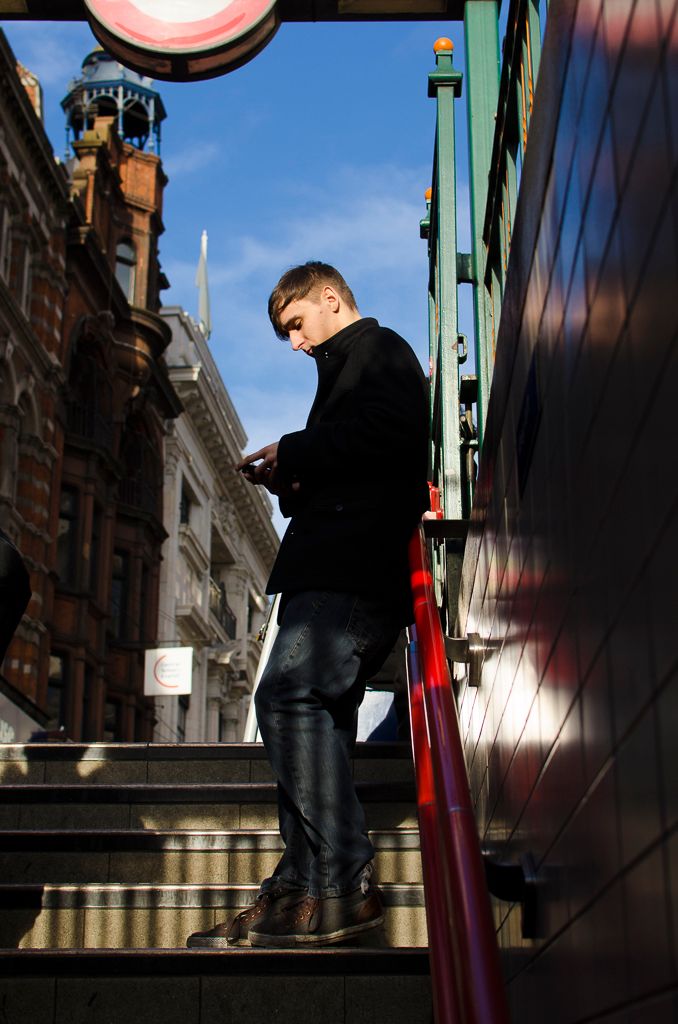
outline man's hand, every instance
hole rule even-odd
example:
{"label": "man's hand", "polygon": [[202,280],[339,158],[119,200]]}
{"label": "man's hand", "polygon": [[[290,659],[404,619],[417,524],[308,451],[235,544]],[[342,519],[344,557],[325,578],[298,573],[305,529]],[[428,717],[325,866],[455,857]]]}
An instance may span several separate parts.
{"label": "man's hand", "polygon": [[242,472],[246,479],[255,484],[262,485],[270,489],[269,485],[274,482],[277,468],[277,458],[278,442],[266,446],[254,453],[247,455],[237,464],[236,469]]}
{"label": "man's hand", "polygon": [[277,467],[277,461],[278,441],[266,446],[258,451],[243,457],[241,461],[236,467],[248,481],[254,484],[263,486],[271,493],[275,495],[291,491],[295,492],[299,490],[299,483],[295,481],[290,486],[282,484],[278,478]]}

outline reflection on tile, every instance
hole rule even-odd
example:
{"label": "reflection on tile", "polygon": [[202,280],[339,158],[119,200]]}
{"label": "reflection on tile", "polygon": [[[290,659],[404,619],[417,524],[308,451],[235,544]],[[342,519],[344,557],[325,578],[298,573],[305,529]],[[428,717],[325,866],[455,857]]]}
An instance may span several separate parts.
{"label": "reflection on tile", "polygon": [[[544,918],[549,935],[559,935],[546,950],[516,948],[509,917],[496,917],[514,1019],[524,1024],[571,1024],[604,1016],[617,1024],[654,1020],[643,1003],[644,984],[667,985],[667,956],[678,943],[678,923],[666,921],[651,935],[653,918],[672,902],[662,868],[668,853],[661,840],[678,819],[675,743],[678,682],[678,586],[678,478],[675,467],[675,397],[678,392],[678,226],[675,170],[678,157],[678,104],[675,87],[678,52],[677,0],[583,0],[558,6],[558,27],[547,31],[543,60],[574,31],[563,70],[564,94],[557,105],[547,90],[540,97],[555,128],[554,151],[536,156],[539,220],[516,235],[509,265],[486,443],[480,462],[482,501],[475,510],[485,546],[464,591],[474,595],[473,619],[489,631],[495,651],[483,677],[483,703],[463,709],[479,833],[509,860],[530,849],[555,897]],[[531,361],[540,367],[541,420],[520,489],[511,488],[516,469],[516,433]],[[642,951],[633,963],[633,921],[642,915]],[[674,905],[678,882],[678,850],[669,873]],[[640,1000],[633,1011],[621,1007],[630,998]],[[657,1022],[668,1012],[657,1003]]]}

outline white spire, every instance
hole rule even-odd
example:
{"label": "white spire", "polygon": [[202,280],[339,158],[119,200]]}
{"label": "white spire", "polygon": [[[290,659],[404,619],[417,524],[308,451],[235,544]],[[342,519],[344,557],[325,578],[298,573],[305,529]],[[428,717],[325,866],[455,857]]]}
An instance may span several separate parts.
{"label": "white spire", "polygon": [[210,337],[212,328],[211,321],[207,267],[207,256],[208,238],[207,231],[203,230],[201,237],[200,254],[195,280],[195,284],[199,291],[198,306],[198,317],[206,338]]}

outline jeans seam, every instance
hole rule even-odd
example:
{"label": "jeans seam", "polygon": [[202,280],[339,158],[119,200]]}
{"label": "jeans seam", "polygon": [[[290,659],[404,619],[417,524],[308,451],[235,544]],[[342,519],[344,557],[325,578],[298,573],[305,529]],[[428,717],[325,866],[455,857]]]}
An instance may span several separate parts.
{"label": "jeans seam", "polygon": [[293,644],[289,648],[286,659],[282,667],[283,672],[287,668],[298,650],[309,631],[312,622],[316,617],[318,613],[327,602],[327,592],[322,592],[322,600],[318,599],[312,606],[311,613],[307,618],[301,630]]}

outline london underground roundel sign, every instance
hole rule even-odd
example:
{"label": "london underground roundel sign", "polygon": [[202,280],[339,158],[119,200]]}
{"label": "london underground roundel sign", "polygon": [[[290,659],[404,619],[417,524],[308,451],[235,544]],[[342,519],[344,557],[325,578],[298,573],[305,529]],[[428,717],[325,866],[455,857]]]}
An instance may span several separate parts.
{"label": "london underground roundel sign", "polygon": [[277,0],[84,0],[92,30],[107,51],[126,65],[141,73],[155,78],[178,81],[196,80],[216,76],[247,62],[269,42],[278,27]]}

